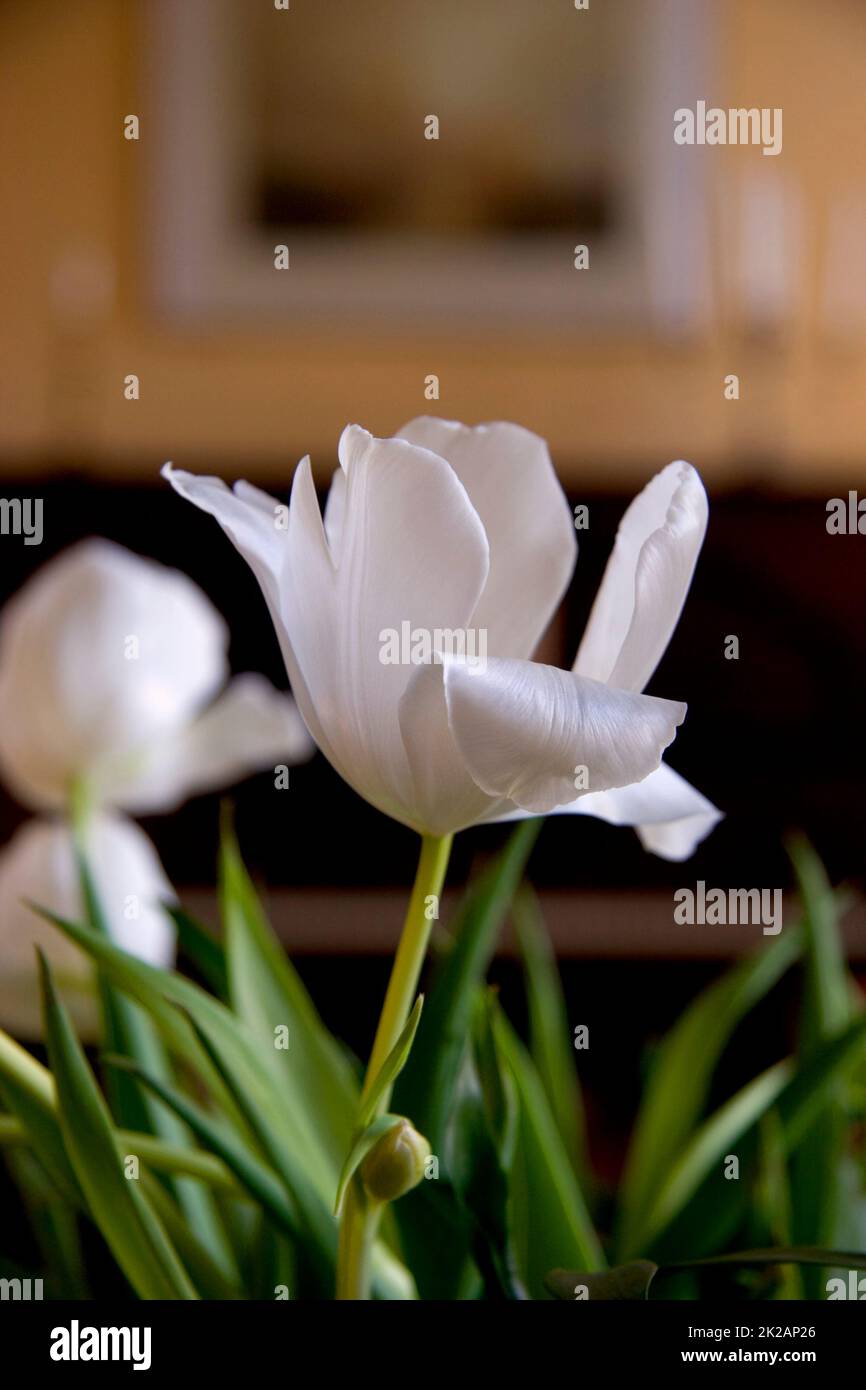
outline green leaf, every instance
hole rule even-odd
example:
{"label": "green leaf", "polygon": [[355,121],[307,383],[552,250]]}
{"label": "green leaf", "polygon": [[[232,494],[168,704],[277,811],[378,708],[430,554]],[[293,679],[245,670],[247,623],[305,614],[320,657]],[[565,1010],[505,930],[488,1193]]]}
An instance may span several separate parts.
{"label": "green leaf", "polygon": [[[775,1110],[770,1110],[762,1118],[759,1125],[758,1172],[754,1196],[754,1215],[770,1242],[782,1247],[791,1245],[791,1194],[784,1131],[781,1119]],[[783,1300],[803,1298],[802,1283],[798,1269],[786,1269],[775,1296]]]}
{"label": "green leaf", "polygon": [[803,904],[805,947],[806,993],[800,1029],[800,1055],[811,1055],[833,1035],[838,1033],[850,1022],[853,1015],[849,975],[838,925],[838,903],[819,858],[805,839],[798,837],[791,840],[788,847],[797,878]]}
{"label": "green leaf", "polygon": [[360,1108],[357,1129],[365,1129],[371,1124],[381,1097],[389,1090],[407,1063],[418,1028],[423,1008],[424,996],[419,995],[395,1045],[385,1060]]}
{"label": "green leaf", "polygon": [[[265,1147],[281,1177],[298,1200],[301,1192],[309,1202],[317,1187],[321,1195],[318,1206],[328,1212],[330,1193],[326,1174],[314,1168],[294,1122],[296,1117],[288,1114],[276,1077],[273,1057],[254,1043],[247,1030],[226,1008],[190,981],[134,958],[106,938],[52,915],[51,919],[75,942],[92,955],[113,981],[151,1010],[159,1026],[176,1040],[178,1021],[191,1033],[193,1056],[203,1059],[221,1094],[226,1094],[233,1114],[239,1115]],[[181,1031],[181,1047],[188,1048],[190,1039]],[[173,1006],[179,1006],[186,1018]]]}
{"label": "green leaf", "polygon": [[654,1198],[639,1215],[643,1223],[636,1226],[633,1242],[639,1249],[650,1249],[655,1241],[695,1193],[714,1166],[720,1165],[733,1144],[778,1100],[793,1071],[791,1062],[777,1064],[755,1078],[715,1112],[693,1135],[662,1181]]}
{"label": "green leaf", "polygon": [[297,1209],[274,1172],[256,1156],[234,1131],[210,1118],[193,1100],[156,1078],[149,1076],[123,1058],[110,1060],[112,1065],[130,1067],[136,1070],[142,1083],[152,1089],[167,1105],[171,1106],[210,1151],[218,1156],[253,1200],[259,1203],[282,1230],[293,1236],[301,1234],[301,1222]]}
{"label": "green leaf", "polygon": [[789,1152],[799,1144],[834,1092],[839,1079],[848,1077],[853,1067],[863,1061],[866,1038],[866,1015],[861,1015],[842,1032],[820,1047],[808,1061],[800,1063],[796,1073],[780,1098],[779,1108]]}
{"label": "green leaf", "polygon": [[223,946],[214,934],[182,907],[172,903],[165,903],[164,908],[175,924],[180,952],[192,965],[215,995],[224,1002],[228,999],[228,980]]}
{"label": "green leaf", "polygon": [[[153,1060],[152,1052],[158,1045],[149,1020],[129,999],[114,989],[100,970],[98,980],[101,1003],[104,1044],[109,1051],[134,1055],[143,1054],[138,1060]],[[125,1076],[107,1078],[106,1088],[114,1118],[119,1125],[134,1129],[158,1131],[158,1116],[154,1114],[133,1080]],[[85,849],[86,822],[75,818],[74,845],[81,896],[84,908],[84,920],[91,930],[107,937],[111,934],[87,860]]]}
{"label": "green leaf", "polygon": [[528,1297],[519,1272],[510,1223],[511,1177],[518,1136],[519,1108],[515,1083],[498,1049],[494,1029],[497,1006],[492,992],[479,996],[473,1022],[472,1049],[463,1059],[444,1156],[446,1171],[465,1215],[467,1253],[471,1252],[482,1277],[486,1298],[522,1300]]}
{"label": "green leaf", "polygon": [[[305,1160],[294,1145],[294,1132],[291,1122],[287,1123],[277,1097],[274,1101],[276,1112],[264,1100],[270,1079],[263,1074],[256,1074],[254,1058],[247,1058],[219,1028],[209,1032],[206,1019],[202,1027],[197,1019],[193,1025],[226,1082],[266,1155],[285,1184],[299,1211],[309,1262],[321,1287],[321,1296],[331,1297],[335,1280],[337,1245],[337,1230],[331,1209],[322,1198],[322,1187],[329,1191],[330,1176],[320,1170],[310,1173],[305,1167]],[[380,1241],[374,1247],[372,1255],[375,1295],[386,1299],[403,1300],[411,1297],[411,1281],[408,1274]],[[234,1042],[243,1040],[240,1032]]]}
{"label": "green leaf", "polygon": [[854,1269],[866,1269],[866,1254],[813,1247],[779,1247],[735,1252],[713,1257],[675,1262],[659,1265],[647,1260],[636,1260],[603,1272],[587,1272],[554,1269],[545,1278],[545,1286],[556,1298],[565,1301],[581,1301],[588,1296],[589,1300],[616,1301],[647,1300],[653,1280],[659,1281],[666,1275],[683,1271],[719,1267],[760,1267],[789,1264],[807,1266],[827,1264]]}
{"label": "green leaf", "polygon": [[[219,1158],[198,1148],[169,1145],[147,1133],[121,1130],[118,1134],[120,1145],[125,1153],[134,1152],[156,1173],[193,1177],[218,1193],[235,1199],[243,1195],[232,1174]],[[32,1147],[36,1153],[36,1146],[18,1117],[0,1114],[0,1147]],[[82,1194],[81,1207],[85,1205]]]}
{"label": "green leaf", "polygon": [[79,1300],[92,1297],[87,1281],[79,1230],[79,1215],[81,1207],[59,1196],[55,1185],[34,1152],[24,1144],[11,1148],[6,1154],[7,1165],[22,1198],[46,1270],[50,1270],[58,1298]]}
{"label": "green leaf", "polygon": [[[253,1134],[299,1208],[321,1277],[334,1266],[336,1255],[336,1230],[330,1208],[339,1171],[310,1152],[303,1117],[287,1108],[273,1049],[256,1040],[242,1022],[194,983],[132,957],[110,941],[77,924],[45,911],[41,912],[96,960],[116,985],[144,1004],[174,1049],[187,1056],[219,1100],[220,1110],[246,1134]],[[374,1283],[379,1296],[401,1300],[412,1297],[411,1277],[380,1243],[373,1251]]]}
{"label": "green leaf", "polygon": [[564,1145],[584,1190],[589,1192],[591,1177],[586,1148],[584,1114],[565,1002],[556,962],[537,898],[525,883],[516,896],[513,912],[513,921],[523,960],[529,1017],[529,1051],[547,1096]]}
{"label": "green leaf", "polygon": [[234,1300],[241,1297],[236,1280],[228,1277],[222,1264],[216,1259],[163,1185],[147,1172],[141,1174],[142,1191],[159,1219],[203,1298],[209,1300]]}
{"label": "green leaf", "polygon": [[826,1103],[828,1094],[862,1054],[866,1025],[864,1016],[816,1053],[810,1062],[797,1068],[791,1060],[777,1064],[758,1076],[727,1102],[693,1135],[671,1168],[645,1213],[636,1237],[640,1250],[652,1250],[667,1228],[682,1213],[687,1220],[686,1204],[712,1174],[716,1181],[716,1204],[719,1208],[732,1201],[739,1201],[738,1183],[724,1181],[721,1164],[734,1145],[745,1138],[769,1108],[777,1105],[788,1153],[796,1147]]}
{"label": "green leaf", "polygon": [[135,1181],[126,1179],[118,1139],[108,1111],[65,1010],[58,1000],[45,959],[40,956],[45,1035],[57,1091],[60,1125],[66,1151],[87,1200],[90,1211],[110,1249],[135,1290],[144,1299],[197,1299],[197,1294],[162,1225]]}
{"label": "green leaf", "polygon": [[866,1270],[866,1252],[803,1246],[736,1251],[697,1260],[688,1260],[664,1266],[659,1273],[675,1270],[725,1266],[755,1267],[787,1263],[806,1266],[827,1265]]}
{"label": "green leaf", "polygon": [[84,951],[121,991],[140,1003],[153,1020],[172,1054],[195,1074],[223,1112],[241,1126],[244,1122],[231,1095],[198,1039],[184,1010],[185,990],[196,991],[204,999],[210,998],[195,985],[172,972],[157,968],[126,952],[111,940],[87,927],[64,918],[36,904],[30,903],[37,913],[67,936]]}
{"label": "green leaf", "polygon": [[[144,1009],[111,984],[101,969],[99,975],[105,1017],[105,1043],[107,1050],[130,1057],[143,1069],[171,1084],[175,1077],[166,1049],[155,1025]],[[116,1122],[121,1126],[151,1132],[172,1144],[189,1143],[189,1133],[176,1114],[140,1087],[133,1073],[114,1070],[105,1081]],[[170,1178],[169,1184],[194,1232],[220,1267],[228,1280],[237,1279],[237,1267],[214,1201],[207,1190],[191,1180]],[[111,934],[97,888],[88,866],[84,830],[76,844],[79,875],[88,924],[93,931],[110,938]]]}
{"label": "green leaf", "polygon": [[663,1041],[656,1058],[634,1130],[621,1189],[618,1240],[618,1251],[623,1257],[640,1253],[646,1212],[702,1117],[715,1067],[737,1024],[769,991],[796,960],[803,942],[798,928],[786,928],[773,942],[726,973],[693,1001]]}
{"label": "green leaf", "polygon": [[132,957],[108,939],[52,914],[46,914],[75,942],[95,958],[114,983],[144,1004],[170,1039],[193,1056],[229,1103],[229,1118],[236,1116],[254,1132],[269,1152],[280,1156],[273,1160],[284,1181],[306,1191],[317,1190],[329,1209],[331,1192],[327,1172],[315,1167],[321,1153],[306,1146],[308,1130],[298,1123],[298,1115],[288,1112],[272,1049],[257,1043],[242,1022],[193,982]]}
{"label": "green leaf", "polygon": [[346,1190],[352,1178],[368,1154],[378,1141],[391,1130],[403,1123],[403,1117],[388,1113],[367,1121],[365,1127],[356,1137],[347,1156],[339,1177],[334,1208],[334,1216],[339,1216]]}
{"label": "green leaf", "polygon": [[[342,1048],[324,1026],[306,990],[269,925],[241,859],[236,842],[224,816],[220,863],[220,896],[225,935],[229,990],[233,1009],[278,1065],[283,1106],[289,1111],[314,1165],[330,1185],[328,1206],[341,1162],[352,1140],[360,1093],[359,1083]],[[275,1028],[287,1028],[289,1048],[275,1048]]]}
{"label": "green leaf", "polygon": [[604,1255],[553,1116],[543,1085],[528,1055],[501,1011],[497,1011],[494,1026],[497,1045],[514,1079],[520,1108],[519,1131],[511,1184],[514,1240],[523,1277],[532,1298],[544,1297],[544,1276],[551,1268],[569,1264],[596,1270],[605,1267]]}
{"label": "green leaf", "polygon": [[32,1147],[54,1184],[59,1195],[75,1205],[83,1205],[83,1196],[64,1147],[56,1112],[56,1087],[50,1072],[5,1032],[0,1029],[0,1095],[7,1107],[20,1122]]}
{"label": "green leaf", "polygon": [[[474,1008],[496,943],[543,821],[523,821],[496,859],[472,882],[456,914],[449,942],[441,946],[422,1018],[408,1062],[395,1087],[394,1111],[407,1115],[429,1141],[434,1154],[442,1155],[453,1141],[450,1132],[455,1121],[457,1089],[470,1039]],[[482,1282],[469,1257],[471,1242],[465,1213],[446,1178],[425,1183],[398,1203],[395,1213],[402,1240],[422,1298],[443,1299],[471,1297]]]}
{"label": "green leaf", "polygon": [[[837,920],[837,909],[832,890],[817,854],[801,836],[788,843],[804,907],[805,948],[805,985],[799,1023],[798,1052],[803,1061],[813,1057],[823,1044],[843,1029],[853,1017],[850,981]],[[800,1244],[831,1245],[841,1235],[842,1197],[841,1177],[846,1156],[849,1126],[844,1093],[838,1085],[791,1158],[792,1236]],[[810,1269],[803,1278],[804,1297],[817,1298],[825,1296],[826,1271]]]}

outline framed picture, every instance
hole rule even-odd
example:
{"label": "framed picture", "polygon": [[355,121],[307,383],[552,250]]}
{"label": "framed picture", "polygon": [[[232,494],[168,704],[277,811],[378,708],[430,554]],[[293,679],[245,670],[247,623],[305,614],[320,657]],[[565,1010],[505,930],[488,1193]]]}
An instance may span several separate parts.
{"label": "framed picture", "polygon": [[155,301],[162,312],[191,321],[271,315],[277,323],[362,321],[371,328],[441,325],[487,328],[512,321],[568,330],[693,329],[706,313],[708,269],[705,186],[695,151],[673,143],[673,110],[706,94],[713,0],[619,0],[582,9],[562,0],[296,0],[286,9],[233,0],[154,0],[145,13],[149,118],[157,131],[147,197]]}

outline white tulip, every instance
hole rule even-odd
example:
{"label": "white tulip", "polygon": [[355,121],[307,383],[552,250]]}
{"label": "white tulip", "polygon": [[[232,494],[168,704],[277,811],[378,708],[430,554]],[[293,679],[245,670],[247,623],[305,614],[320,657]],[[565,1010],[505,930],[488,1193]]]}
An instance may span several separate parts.
{"label": "white tulip", "polygon": [[[93,984],[93,971],[85,955],[27,904],[31,902],[77,922],[84,916],[72,832],[63,820],[34,819],[24,824],[0,853],[0,1026],[19,1037],[38,1038],[42,1032],[35,954],[36,946],[45,952],[81,1035],[90,1040],[98,1034],[98,1005]],[[133,822],[116,815],[96,814],[87,826],[85,845],[90,870],[111,936],[127,951],[155,966],[171,967],[174,956],[174,928],[160,904],[175,898],[151,841]]]}
{"label": "white tulip", "polygon": [[[666,648],[686,596],[707,521],[707,500],[697,472],[686,463],[672,464],[650,482],[626,513],[573,670],[568,672],[528,660],[563,597],[577,557],[573,519],[542,439],[517,426],[501,423],[471,428],[429,417],[410,422],[395,439],[377,440],[355,425],[344,430],[324,520],[320,513],[308,457],[296,469],[287,526],[278,524],[283,509],[271,497],[245,483],[226,484],[164,467],[164,474],[180,494],[216,517],[259,579],[278,635],[296,699],[314,739],[339,773],[369,802],[424,835],[440,837],[473,824],[562,810],[597,815],[614,823],[637,825],[647,848],[671,858],[686,857],[719,817],[712,805],[660,761],[685,713],[685,705],[640,694]],[[413,632],[484,632],[489,660],[474,664],[440,646],[438,660],[418,665],[388,664],[381,659],[382,636],[407,624]]]}
{"label": "white tulip", "polygon": [[267,765],[295,762],[313,750],[294,703],[260,676],[247,674],[226,684],[228,635],[224,622],[198,587],[186,576],[102,539],[79,543],[48,563],[8,602],[0,616],[0,771],[22,803],[41,809],[65,807],[75,784],[84,784],[91,802],[139,813],[170,810],[192,793],[223,786]]}

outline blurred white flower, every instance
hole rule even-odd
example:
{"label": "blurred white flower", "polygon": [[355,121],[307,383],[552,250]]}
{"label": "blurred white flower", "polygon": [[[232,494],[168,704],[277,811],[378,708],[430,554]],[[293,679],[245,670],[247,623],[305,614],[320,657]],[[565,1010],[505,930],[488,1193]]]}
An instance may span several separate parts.
{"label": "blurred white flower", "polygon": [[228,682],[228,632],[222,619],[198,587],[183,574],[101,539],[78,543],[45,565],[6,605],[0,617],[0,772],[22,803],[41,809],[65,807],[74,784],[83,784],[92,803],[143,813],[170,810],[194,793],[226,785],[264,767],[298,762],[313,748],[293,701],[259,675],[247,674]]}
{"label": "blurred white flower", "polygon": [[[83,908],[71,830],[64,821],[37,818],[24,824],[0,853],[0,1027],[17,1036],[36,1039],[42,1034],[35,954],[37,945],[45,951],[80,1033],[89,1040],[98,1033],[98,1004],[93,986],[93,972],[85,955],[27,904],[32,901],[64,917],[81,920]],[[127,951],[156,966],[169,967],[174,960],[174,928],[159,903],[175,899],[151,840],[134,823],[121,816],[102,813],[93,817],[87,826],[85,846],[90,869],[112,937]]]}
{"label": "blurred white flower", "polygon": [[[593,814],[618,824],[636,825],[647,848],[671,858],[685,858],[720,816],[713,806],[660,761],[686,711],[684,705],[640,694],[667,646],[685,599],[706,526],[707,500],[697,472],[686,463],[673,463],[650,482],[626,513],[572,672],[529,661],[569,582],[577,555],[573,519],[543,440],[518,426],[501,423],[472,428],[427,417],[408,423],[395,439],[377,440],[355,425],[345,429],[324,518],[320,514],[308,457],[295,473],[287,528],[275,524],[281,508],[270,496],[242,482],[231,491],[217,478],[199,478],[166,465],[164,474],[179,493],[216,518],[254,570],[268,603],[298,704],[319,747],[346,781],[379,809],[422,833],[443,834],[477,823],[561,810]],[[482,667],[446,654],[430,665],[401,665],[381,661],[381,634],[400,631],[407,621],[415,632],[485,630],[490,657]]]}
{"label": "blurred white flower", "polygon": [[[293,701],[259,675],[245,674],[228,681],[228,633],[222,618],[188,577],[101,539],[80,543],[45,565],[6,605],[0,617],[0,771],[21,801],[37,809],[68,810],[73,792],[83,797],[85,849],[109,932],[128,951],[155,964],[171,965],[174,955],[174,928],[159,903],[173,896],[153,845],[140,829],[110,808],[142,813],[170,810],[192,794],[226,785],[262,768],[288,765],[310,755],[314,747]],[[85,1036],[94,1036],[97,1016],[87,958],[26,904],[25,899],[79,921],[82,911],[71,829],[66,820],[26,823],[0,855],[0,1026],[23,1035],[40,1035],[35,945],[44,947]]]}

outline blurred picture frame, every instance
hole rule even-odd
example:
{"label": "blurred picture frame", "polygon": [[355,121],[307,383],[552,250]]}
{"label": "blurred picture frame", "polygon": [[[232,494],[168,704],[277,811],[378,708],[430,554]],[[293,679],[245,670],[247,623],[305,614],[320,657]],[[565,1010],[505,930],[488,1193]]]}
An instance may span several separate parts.
{"label": "blurred picture frame", "polygon": [[[415,215],[408,200],[372,219],[363,176],[354,166],[355,204],[323,195],[329,160],[318,160],[317,187],[289,185],[262,172],[280,115],[280,99],[259,102],[257,121],[240,118],[250,107],[250,84],[266,83],[291,24],[300,44],[313,14],[300,4],[250,20],[252,12],[235,0],[154,0],[143,15],[146,106],[154,130],[145,195],[146,247],[153,307],[160,316],[195,328],[212,321],[242,325],[263,318],[277,327],[362,325],[377,332],[439,327],[482,337],[518,326],[527,333],[691,336],[706,327],[710,313],[711,253],[706,165],[673,140],[673,111],[707,94],[710,77],[715,0],[619,0],[608,33],[616,36],[605,63],[593,47],[591,69],[602,74],[604,97],[601,116],[593,103],[593,142],[603,153],[604,179],[575,180],[572,222],[567,187],[548,225],[503,225],[475,198],[476,226],[429,227],[420,213],[407,231],[405,217]],[[395,109],[403,112],[417,148],[401,165],[389,145],[380,158],[404,175],[428,156],[441,167],[455,129],[444,100],[440,143],[425,140],[425,121],[446,86],[432,61],[429,82],[418,80],[418,53],[414,67],[407,61],[409,92],[385,94],[380,139],[387,143]],[[473,6],[475,41],[500,43],[500,63],[518,65],[520,38],[504,21],[531,9],[537,34],[537,6],[520,0],[484,0],[491,10],[486,24]],[[564,3],[550,4],[550,49],[523,80],[544,80],[544,65],[562,45],[562,27],[592,24],[594,12],[574,10]],[[351,129],[351,91],[338,112],[329,114],[329,85],[320,75],[321,49],[316,67],[321,119],[301,104],[304,128],[328,136],[328,120]],[[335,67],[332,90],[351,68],[362,33],[343,33],[328,6]],[[363,9],[365,24],[379,11],[383,26],[396,0],[377,0]],[[445,179],[441,201],[454,209],[460,188]],[[531,207],[536,190],[518,187],[517,209]],[[352,166],[345,149],[336,153],[332,175]],[[287,44],[286,90],[291,91],[292,61],[303,65]],[[301,220],[280,219],[305,200]],[[278,247],[286,247],[286,269],[276,269]],[[588,266],[579,269],[578,246],[587,246]],[[472,162],[463,170],[464,188],[472,187]],[[434,23],[462,13],[447,6]],[[575,154],[560,131],[565,160]],[[281,165],[292,169],[290,140]],[[410,0],[411,9],[429,10],[422,0]],[[551,107],[563,109],[560,86]]]}

